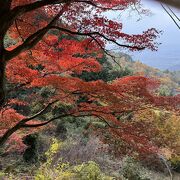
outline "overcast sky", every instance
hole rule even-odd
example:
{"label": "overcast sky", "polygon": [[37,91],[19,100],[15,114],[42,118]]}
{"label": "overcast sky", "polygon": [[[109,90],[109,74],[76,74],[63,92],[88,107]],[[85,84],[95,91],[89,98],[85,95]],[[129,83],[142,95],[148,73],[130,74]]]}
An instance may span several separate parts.
{"label": "overcast sky", "polygon": [[[125,19],[123,21],[124,26],[123,30],[124,32],[133,33],[140,33],[144,30],[146,30],[149,28],[154,27],[159,30],[163,30],[163,34],[161,36],[158,41],[162,43],[159,47],[159,49],[157,52],[153,52],[146,50],[142,52],[132,53],[130,53],[132,56],[134,60],[139,60],[149,65],[162,69],[167,69],[175,65],[180,65],[180,31],[174,23],[162,8],[160,4],[158,3],[152,3],[151,0],[147,1],[148,0],[142,0],[144,7],[151,10],[152,15],[148,16],[143,16],[140,21],[137,20],[141,17],[140,16],[136,14],[131,14],[130,18],[129,15],[125,14],[122,15],[121,19]],[[180,17],[180,10],[175,9],[176,14]],[[117,17],[117,13],[116,14],[112,14],[109,16],[113,17]]]}

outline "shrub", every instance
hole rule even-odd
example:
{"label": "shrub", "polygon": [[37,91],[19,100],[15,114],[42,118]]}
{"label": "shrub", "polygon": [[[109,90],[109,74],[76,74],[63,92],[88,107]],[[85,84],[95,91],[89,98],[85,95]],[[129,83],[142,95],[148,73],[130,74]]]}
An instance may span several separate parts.
{"label": "shrub", "polygon": [[89,161],[89,162],[85,164],[85,163],[82,164],[74,167],[75,172],[76,172],[79,179],[84,180],[90,180],[95,179],[97,180],[102,179],[101,172],[99,167],[95,162],[91,161]]}
{"label": "shrub", "polygon": [[60,160],[58,164],[55,165],[53,162],[55,155],[59,150],[61,146],[62,148],[63,143],[59,142],[57,139],[53,139],[53,142],[49,149],[46,153],[47,158],[47,162],[41,165],[41,166],[36,172],[34,179],[37,180],[69,180],[73,179],[84,180],[95,180],[93,179],[100,180],[110,180],[114,178],[110,177],[109,177],[103,174],[100,169],[98,165],[94,162],[92,161],[86,162],[88,163],[83,163],[80,165],[74,166],[67,162],[63,162]]}
{"label": "shrub", "polygon": [[39,157],[38,156],[38,134],[31,134],[26,136],[25,136],[23,140],[23,142],[26,146],[27,144],[27,149],[25,151],[23,155],[24,160],[27,162],[31,163],[35,163],[37,162]]}
{"label": "shrub", "polygon": [[150,174],[148,174],[147,170],[144,168],[137,162],[133,159],[129,157],[127,157],[123,162],[123,166],[121,170],[120,169],[120,174],[124,176],[123,177],[127,178],[129,180],[150,180],[151,178],[150,179]]}
{"label": "shrub", "polygon": [[3,179],[4,178],[6,174],[5,173],[0,171],[0,179]]}
{"label": "shrub", "polygon": [[171,166],[173,170],[180,173],[180,156],[175,156],[170,159]]}

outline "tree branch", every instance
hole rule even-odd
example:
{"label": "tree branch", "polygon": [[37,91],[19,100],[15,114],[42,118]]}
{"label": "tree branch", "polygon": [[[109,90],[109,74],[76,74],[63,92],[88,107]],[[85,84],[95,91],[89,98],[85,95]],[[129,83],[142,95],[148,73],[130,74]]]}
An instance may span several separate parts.
{"label": "tree branch", "polygon": [[19,123],[23,124],[33,119],[34,119],[39,116],[43,113],[52,105],[57,102],[59,101],[57,100],[55,101],[54,101],[45,106],[44,108],[35,114],[20,121]]}
{"label": "tree branch", "polygon": [[109,51],[105,49],[99,42],[95,37],[91,36],[89,37],[93,38],[91,39],[95,41],[102,50],[107,56],[111,57],[114,62],[120,67],[120,70],[122,68],[120,64],[116,61],[116,57],[112,55],[112,54],[108,52]]}
{"label": "tree branch", "polygon": [[180,19],[170,7],[168,5],[168,8],[171,12],[176,18],[180,23]]}
{"label": "tree branch", "polygon": [[180,26],[179,25],[173,17],[168,11],[162,3],[161,5],[162,7],[168,15],[173,21],[178,28],[180,29]]}
{"label": "tree branch", "polygon": [[36,1],[36,2],[24,5],[18,6],[13,9],[12,9],[11,13],[14,14],[15,18],[18,16],[31,11],[38,9],[47,5],[59,4],[63,3],[67,3],[71,1],[72,0],[42,0],[40,1]]}
{"label": "tree branch", "polygon": [[[6,54],[5,58],[6,60],[7,61],[18,55],[22,52],[26,50],[28,50],[35,46],[42,38],[50,29],[54,29],[65,32],[70,34],[82,36],[88,36],[95,40],[95,37],[93,36],[97,36],[103,38],[103,39],[113,43],[120,47],[124,47],[125,48],[141,50],[145,49],[145,47],[132,46],[130,45],[121,44],[114,40],[109,38],[102,34],[98,32],[86,32],[88,33],[82,32],[78,32],[56,26],[53,25],[59,17],[63,14],[64,10],[63,9],[67,7],[65,5],[62,9],[53,19],[47,26],[39,30],[30,36],[20,45],[13,50],[11,51],[7,51]],[[101,47],[102,49],[102,46]]]}
{"label": "tree branch", "polygon": [[58,101],[54,101],[50,103],[41,110],[35,114],[29,117],[25,118],[20,121],[14,126],[6,131],[3,135],[4,136],[0,137],[0,147],[4,145],[4,144],[10,136],[18,130],[22,128],[24,124],[33,119],[37,117],[46,111],[50,106],[56,102]]}
{"label": "tree branch", "polygon": [[45,122],[36,124],[25,124],[21,127],[24,128],[34,128],[41,127],[50,123],[53,121],[57,120],[57,119],[69,116],[73,115],[71,114],[62,114],[62,115],[52,118],[49,120]]}
{"label": "tree branch", "polygon": [[104,39],[117,45],[118,46],[126,48],[136,49],[138,50],[142,50],[146,48],[144,47],[132,46],[118,43],[118,42],[114,40],[109,38],[102,34],[98,32],[87,32],[89,33],[79,32],[71,31],[71,30],[63,28],[56,26],[51,26],[51,29],[57,29],[57,30],[65,32],[70,34],[84,36],[88,36],[92,38],[92,36],[98,36]]}
{"label": "tree branch", "polygon": [[11,51],[6,51],[5,58],[6,62],[7,61],[18,55],[22,52],[26,50],[28,50],[35,46],[43,37],[51,28],[51,27],[59,18],[64,12],[64,9],[67,8],[67,3],[60,11],[51,21],[48,25],[43,28],[38,30],[38,31],[31,35],[25,40],[24,41],[23,43]]}
{"label": "tree branch", "polygon": [[178,0],[153,0],[156,1],[170,5],[177,8],[180,8],[180,1]]}

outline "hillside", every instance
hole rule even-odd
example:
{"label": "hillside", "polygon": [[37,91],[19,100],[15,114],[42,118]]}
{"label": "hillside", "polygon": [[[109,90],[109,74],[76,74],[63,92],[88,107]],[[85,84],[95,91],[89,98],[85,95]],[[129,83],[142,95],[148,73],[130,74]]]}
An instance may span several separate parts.
{"label": "hillside", "polygon": [[[154,109],[150,107],[132,111],[128,106],[128,110],[116,115],[116,124],[121,126],[117,127],[110,125],[106,120],[90,116],[74,116],[60,117],[60,112],[66,112],[74,106],[65,102],[60,101],[55,104],[55,108],[50,110],[47,114],[42,115],[42,119],[46,117],[49,119],[52,117],[59,117],[59,119],[40,131],[32,131],[27,135],[23,137],[23,141],[19,138],[18,134],[13,137],[12,142],[14,146],[10,148],[9,143],[6,147],[6,152],[0,152],[0,179],[7,179],[19,180],[23,179],[48,180],[56,179],[61,180],[65,179],[69,180],[73,179],[82,180],[110,180],[114,179],[125,180],[168,180],[171,175],[174,180],[179,180],[180,165],[178,144],[179,142],[179,116],[173,111],[165,111],[159,108]],[[176,89],[179,87],[178,82],[179,72],[173,73],[167,71],[163,72],[159,70],[146,65],[140,62],[135,62],[128,54],[120,54],[115,63],[112,59],[103,58],[99,60],[103,67],[101,72],[85,72],[73,75],[87,81],[84,83],[91,83],[94,96],[99,89],[94,90],[97,86],[96,83],[93,87],[93,83],[110,82],[122,77],[126,80],[123,87],[119,86],[116,90],[121,88],[122,91],[128,87],[127,75],[138,74],[160,79],[163,84],[160,93],[167,96],[171,89]],[[86,103],[90,108],[97,104],[95,111],[100,107],[107,107],[103,101],[102,96],[106,100],[110,97],[113,103],[117,95],[107,94],[107,88],[103,96],[104,85],[100,89],[100,102],[96,101],[92,103],[93,98],[89,99],[85,96],[80,95],[76,101],[77,105]],[[43,97],[52,96],[53,88],[43,87],[38,89],[34,88],[32,90]],[[37,98],[33,98],[29,111],[33,114],[42,106],[42,102]],[[136,137],[138,133],[142,138],[143,132],[146,136],[146,139],[143,138],[137,141],[143,149],[136,148],[136,142],[129,140],[129,137]],[[119,130],[123,127],[126,127],[118,140],[116,135],[109,133],[108,129]],[[128,104],[124,95],[123,95],[120,103],[116,104],[118,109]],[[162,155],[157,154],[153,150],[156,144],[159,145],[159,151]],[[24,106],[16,106],[17,111],[26,110]],[[29,93],[27,90],[27,94],[24,93],[20,96],[25,99],[29,97]],[[142,86],[134,91],[134,93],[146,86]],[[114,111],[106,117],[112,118]],[[148,146],[149,138],[152,143]],[[121,64],[121,72],[120,68],[117,63]],[[123,139],[123,133],[127,139]],[[130,136],[126,133],[132,132]],[[61,78],[65,78],[64,73]],[[17,96],[15,91],[13,96]],[[85,90],[89,90],[90,86]],[[137,103],[133,103],[137,107]],[[119,83],[122,85],[123,81]]]}
{"label": "hillside", "polygon": [[176,94],[179,92],[180,86],[180,71],[173,71],[165,70],[167,71],[162,71],[158,69],[147,65],[139,61],[134,61],[131,56],[128,55],[123,53],[113,53],[113,56],[117,57],[115,59],[117,63],[115,63],[113,59],[110,57],[107,59],[111,62],[115,69],[119,69],[120,67],[116,64],[119,64],[123,69],[126,68],[130,69],[133,73],[135,75],[140,75],[148,77],[156,78],[161,82],[161,86],[160,88],[166,91],[167,91],[168,94],[165,95],[172,94]]}
{"label": "hillside", "polygon": [[175,64],[177,65],[174,65],[170,67],[169,68],[170,71],[180,71],[180,64]]}

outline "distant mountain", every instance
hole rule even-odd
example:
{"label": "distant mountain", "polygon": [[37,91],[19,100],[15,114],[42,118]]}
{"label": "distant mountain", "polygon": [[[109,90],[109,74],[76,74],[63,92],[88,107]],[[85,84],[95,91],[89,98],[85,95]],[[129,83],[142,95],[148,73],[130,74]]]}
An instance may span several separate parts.
{"label": "distant mountain", "polygon": [[168,68],[168,70],[173,71],[180,71],[180,64],[176,64],[178,65],[174,65]]}
{"label": "distant mountain", "polygon": [[[177,68],[173,68],[171,72],[169,69],[164,71],[158,69],[147,65],[139,61],[133,61],[133,59],[129,55],[122,53],[112,53],[112,55],[116,57],[116,64],[114,61],[111,57],[108,57],[109,62],[113,65],[116,70],[119,68],[118,65],[119,64],[120,64],[121,68],[126,68],[130,69],[133,73],[134,75],[138,75],[143,76],[155,78],[159,80],[161,82],[161,86],[166,89],[170,90],[168,91],[174,92],[175,90],[180,88],[180,69],[180,65],[174,66]],[[177,70],[175,71],[173,71],[173,70]],[[179,68],[179,71],[177,71],[178,70]]]}

